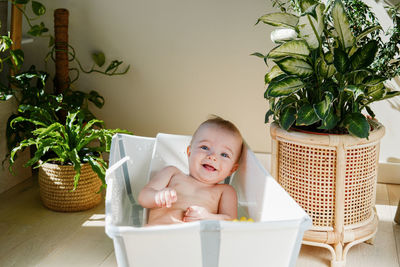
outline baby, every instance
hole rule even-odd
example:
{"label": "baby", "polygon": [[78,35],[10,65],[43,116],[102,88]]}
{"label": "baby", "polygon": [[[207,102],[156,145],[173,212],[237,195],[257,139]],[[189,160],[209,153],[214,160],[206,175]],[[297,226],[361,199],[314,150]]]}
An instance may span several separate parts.
{"label": "baby", "polygon": [[237,197],[236,192],[232,186],[219,183],[232,174],[238,167],[238,163],[242,150],[243,141],[240,132],[231,122],[216,117],[203,122],[195,132],[187,149],[189,168],[188,175],[173,166],[166,167],[157,173],[140,192],[138,201],[145,208],[150,208],[148,225],[172,224],[202,220],[231,220],[237,218]]}

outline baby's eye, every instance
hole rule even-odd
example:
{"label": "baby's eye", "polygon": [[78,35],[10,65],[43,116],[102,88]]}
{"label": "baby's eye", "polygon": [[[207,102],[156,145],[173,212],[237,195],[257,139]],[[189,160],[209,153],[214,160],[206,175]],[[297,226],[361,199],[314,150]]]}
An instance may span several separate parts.
{"label": "baby's eye", "polygon": [[202,150],[208,150],[208,147],[204,145],[200,147]]}
{"label": "baby's eye", "polygon": [[229,155],[226,153],[221,153],[221,156],[224,157],[229,158]]}

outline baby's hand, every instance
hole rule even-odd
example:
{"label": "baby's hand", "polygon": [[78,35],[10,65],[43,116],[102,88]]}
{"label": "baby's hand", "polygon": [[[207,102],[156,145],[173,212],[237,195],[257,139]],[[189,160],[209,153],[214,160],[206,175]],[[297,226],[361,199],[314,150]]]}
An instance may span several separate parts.
{"label": "baby's hand", "polygon": [[188,207],[184,215],[183,221],[185,222],[189,222],[207,219],[208,218],[210,213],[204,207],[198,206],[191,206],[189,207]]}
{"label": "baby's hand", "polygon": [[177,201],[177,194],[175,190],[170,188],[164,188],[156,193],[155,198],[155,202],[158,208],[159,207],[165,207],[169,208],[173,205],[171,204]]}

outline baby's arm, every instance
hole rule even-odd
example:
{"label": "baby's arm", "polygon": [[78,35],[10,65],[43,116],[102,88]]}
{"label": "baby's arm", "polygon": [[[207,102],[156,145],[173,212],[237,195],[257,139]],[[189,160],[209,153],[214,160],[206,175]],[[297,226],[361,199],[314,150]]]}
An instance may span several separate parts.
{"label": "baby's arm", "polygon": [[218,213],[214,214],[207,211],[204,207],[196,206],[190,206],[185,213],[183,221],[187,222],[201,220],[232,220],[237,218],[237,195],[235,190],[232,186],[224,185],[224,189],[221,195],[219,204]]}
{"label": "baby's arm", "polygon": [[171,207],[171,204],[177,201],[177,195],[175,190],[167,187],[172,177],[180,171],[177,168],[172,166],[170,166],[163,169],[156,174],[144,188],[140,191],[138,199],[140,206],[141,204],[144,208],[167,207]]}

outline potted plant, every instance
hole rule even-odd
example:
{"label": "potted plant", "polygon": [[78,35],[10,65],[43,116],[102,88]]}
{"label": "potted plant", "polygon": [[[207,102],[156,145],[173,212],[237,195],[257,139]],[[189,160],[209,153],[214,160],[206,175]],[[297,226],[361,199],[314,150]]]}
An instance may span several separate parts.
{"label": "potted plant", "polygon": [[25,122],[33,124],[37,127],[32,133],[33,137],[27,138],[12,150],[10,158],[10,172],[14,161],[15,153],[27,147],[35,147],[35,154],[24,166],[39,166],[39,177],[40,195],[44,205],[52,210],[61,211],[76,211],[89,209],[97,205],[101,200],[100,191],[106,186],[105,175],[107,164],[102,158],[101,153],[110,151],[112,136],[116,133],[130,133],[124,130],[99,128],[94,125],[98,124],[103,125],[103,121],[95,119],[85,123],[85,114],[80,110],[68,113],[65,124],[53,120],[51,115],[44,109],[37,108],[43,119],[20,116],[11,121],[11,126]]}
{"label": "potted plant", "polygon": [[[381,28],[378,23],[365,23],[359,27],[349,21],[344,3],[349,4],[361,1],[328,1],[328,5],[312,0],[293,1],[290,9],[279,2],[282,12],[271,13],[260,17],[257,23],[261,22],[281,28],[270,35],[279,44],[266,54],[254,53],[268,63],[272,60],[275,64],[265,76],[266,90],[264,96],[269,102],[269,109],[266,115],[266,123],[272,115],[274,122],[271,126],[271,135],[273,140],[272,163],[272,174],[289,193],[308,213],[313,221],[313,228],[304,235],[304,243],[329,248],[332,254],[332,266],[344,266],[348,249],[353,245],[372,238],[376,232],[377,220],[374,210],[379,144],[384,132],[384,127],[372,118],[375,116],[369,105],[374,102],[390,98],[400,94],[387,88],[384,82],[400,72],[398,47],[393,53],[388,53],[387,45],[375,37]],[[399,35],[392,35],[390,42],[399,40]],[[394,23],[400,22],[400,16],[394,15]],[[361,16],[370,11],[364,7]],[[382,66],[380,59],[387,59]],[[370,117],[363,115],[365,110]]]}

